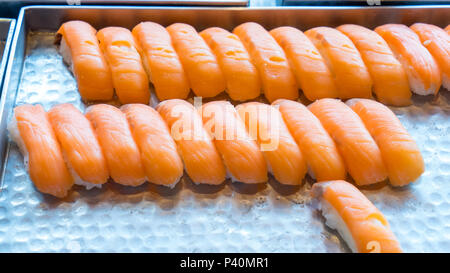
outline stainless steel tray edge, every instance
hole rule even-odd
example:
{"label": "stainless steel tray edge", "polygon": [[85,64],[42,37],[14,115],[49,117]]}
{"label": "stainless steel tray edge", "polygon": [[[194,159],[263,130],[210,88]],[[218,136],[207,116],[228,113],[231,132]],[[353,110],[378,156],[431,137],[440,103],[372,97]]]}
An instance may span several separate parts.
{"label": "stainless steel tray edge", "polygon": [[1,56],[0,65],[0,90],[2,89],[3,79],[4,74],[6,68],[7,62],[12,41],[14,32],[16,20],[14,19],[5,18],[1,18],[0,21],[1,25],[5,24],[7,26],[6,37],[0,37],[5,40],[5,43],[3,51],[0,56]]}
{"label": "stainless steel tray edge", "polygon": [[15,95],[16,95],[23,64],[25,40],[20,34],[21,31],[24,31],[24,27],[22,23],[23,11],[21,11],[17,20],[15,23],[12,39],[10,40],[10,44],[2,88],[1,90],[0,107],[0,160],[2,173],[1,174],[0,186],[1,186],[3,179],[5,163],[7,143],[8,139],[7,132],[7,119],[14,105]]}

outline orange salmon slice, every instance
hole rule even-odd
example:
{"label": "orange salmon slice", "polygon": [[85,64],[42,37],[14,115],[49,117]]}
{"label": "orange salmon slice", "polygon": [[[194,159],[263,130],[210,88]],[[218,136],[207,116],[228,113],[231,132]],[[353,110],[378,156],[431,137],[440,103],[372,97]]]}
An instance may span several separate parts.
{"label": "orange salmon slice", "polygon": [[422,45],[420,40],[416,33],[406,26],[399,24],[387,24],[377,27],[375,30],[387,43],[395,55],[402,65],[407,74],[410,87],[413,92],[420,95],[428,95],[437,94],[438,91],[441,85],[441,73],[437,63],[427,49]]}
{"label": "orange salmon slice", "polygon": [[319,119],[323,126],[334,140],[349,172],[355,181],[357,185],[366,185],[384,181],[387,177],[387,172],[383,162],[381,153],[376,143],[368,132],[359,116],[349,107],[344,103],[339,100],[333,99],[321,99],[308,106],[308,109]]}
{"label": "orange salmon slice", "polygon": [[19,146],[24,156],[30,177],[36,187],[40,192],[52,195],[61,198],[65,197],[72,186],[74,182],[65,163],[61,149],[50,123],[47,114],[41,105],[26,105],[17,106],[14,110],[14,115],[8,129],[12,138]]}
{"label": "orange salmon slice", "polygon": [[305,32],[305,34],[319,51],[322,56],[325,60],[335,79],[338,90],[339,97],[343,99],[354,98],[370,98],[372,93],[372,80],[368,71],[362,59],[360,54],[351,40],[338,30],[328,27],[316,27]]}
{"label": "orange salmon slice", "polygon": [[196,95],[202,97],[215,97],[226,89],[226,84],[225,79],[216,58],[206,43],[193,27],[187,24],[175,23],[166,28],[172,39],[173,45],[185,70],[191,88]]}
{"label": "orange salmon slice", "polygon": [[137,186],[143,184],[146,180],[145,173],[141,161],[140,153],[132,135],[126,116],[117,108],[113,106],[105,104],[97,104],[87,108],[85,115],[92,125],[95,131],[99,143],[103,150],[112,179],[117,183],[128,186]]}
{"label": "orange salmon slice", "polygon": [[354,186],[346,181],[338,180],[333,181],[325,181],[314,184],[311,191],[312,196],[319,201],[319,208],[326,219],[326,224],[332,228],[337,229],[340,234],[353,252],[366,253],[397,253],[402,252],[399,242],[391,230],[388,222],[382,213],[371,203],[369,199]]}
{"label": "orange salmon slice", "polygon": [[294,185],[300,185],[307,171],[306,162],[304,157],[293,137],[291,135],[278,109],[267,104],[255,102],[250,102],[236,106],[236,110],[241,118],[244,122],[249,133],[252,138],[257,140],[263,153],[270,173],[272,173],[277,181],[283,184]]}
{"label": "orange salmon slice", "polygon": [[397,106],[405,106],[411,104],[411,90],[410,90],[407,76],[400,62],[395,57],[388,45],[379,34],[362,26],[348,24],[339,26],[337,29],[351,39],[359,52],[368,70],[373,81],[373,89],[378,100],[382,103]]}
{"label": "orange salmon slice", "polygon": [[135,141],[140,151],[142,163],[148,180],[153,183],[173,187],[178,182],[183,174],[183,163],[178,153],[176,145],[170,134],[168,127],[157,111],[149,106],[141,104],[129,104],[121,107],[121,110],[125,113]]}
{"label": "orange salmon slice", "polygon": [[131,33],[128,29],[119,27],[108,27],[102,29],[97,33],[97,37],[100,42],[100,46],[110,67],[112,74],[113,85],[120,103],[124,104],[133,103],[141,103],[145,104],[149,103],[150,98],[149,81],[140,57],[140,50]]}
{"label": "orange salmon slice", "polygon": [[442,74],[441,76],[443,87],[450,91],[450,35],[448,34],[442,29],[436,26],[429,24],[420,23],[416,23],[410,27],[418,36],[423,45],[431,54],[437,62]]}
{"label": "orange salmon slice", "polygon": [[282,49],[271,35],[259,24],[253,22],[249,22],[240,25],[233,30],[233,33],[238,36],[249,53],[252,61],[256,67],[260,75],[263,89],[265,96],[269,102],[282,98],[296,100],[299,95],[296,81],[288,62],[285,54]]}
{"label": "orange salmon slice", "polygon": [[48,117],[59,142],[68,165],[74,171],[76,179],[75,183],[83,185],[89,188],[95,185],[100,185],[107,182],[109,177],[109,173],[104,155],[91,124],[87,118],[76,108],[71,104],[66,103],[55,106],[48,112]]}
{"label": "orange salmon slice", "polygon": [[69,21],[61,25],[57,33],[57,39],[61,38],[60,51],[66,63],[68,63],[77,81],[79,92],[83,100],[88,101],[103,101],[112,100],[114,93],[111,72],[109,67],[101,51],[96,35],[96,31],[92,26],[85,22],[81,21]]}
{"label": "orange salmon slice", "polygon": [[232,104],[226,101],[215,101],[204,104],[199,110],[204,124],[204,128],[208,131],[213,138],[216,146],[223,159],[225,165],[233,181],[237,181],[247,183],[261,183],[267,181],[267,169],[264,157],[257,144],[247,133],[245,125],[241,120]]}
{"label": "orange salmon slice", "polygon": [[307,37],[304,33],[297,29],[292,27],[285,26],[271,30],[270,33],[283,49],[287,56],[288,61],[292,70],[297,80],[298,85],[302,90],[308,100],[313,101],[323,98],[338,98],[338,92],[334,78],[324,60],[317,49]]}
{"label": "orange salmon slice", "polygon": [[172,45],[171,37],[165,28],[158,24],[153,22],[143,22],[133,28],[132,33],[142,50],[143,64],[146,69],[149,78],[154,86],[156,94],[159,100],[176,99],[186,99],[190,91],[190,87],[181,62]]}
{"label": "orange salmon slice", "polygon": [[272,105],[278,106],[284,120],[290,132],[296,141],[305,157],[310,175],[318,181],[335,180],[346,179],[346,169],[344,161],[339,153],[336,145],[333,140],[319,121],[303,104],[293,101],[281,99],[274,102]]}
{"label": "orange salmon slice", "polygon": [[214,27],[203,30],[200,34],[209,46],[215,55],[226,79],[227,89],[226,91],[232,100],[243,101],[253,99],[259,96],[261,92],[261,84],[258,72],[256,68],[251,61],[248,53],[244,46],[238,37],[224,29],[216,27]]}
{"label": "orange salmon slice", "polygon": [[157,110],[168,126],[172,137],[176,142],[187,173],[194,183],[210,184],[215,185],[221,184],[226,179],[226,170],[219,153],[216,148],[210,136],[203,126],[201,117],[193,105],[183,100],[175,99],[163,101],[157,106]]}
{"label": "orange salmon slice", "polygon": [[362,120],[379,147],[387,170],[390,183],[394,186],[404,186],[418,179],[425,170],[423,158],[417,145],[413,139],[406,130],[393,112],[387,107],[382,104],[375,101],[364,99],[353,99],[346,102],[352,109]]}

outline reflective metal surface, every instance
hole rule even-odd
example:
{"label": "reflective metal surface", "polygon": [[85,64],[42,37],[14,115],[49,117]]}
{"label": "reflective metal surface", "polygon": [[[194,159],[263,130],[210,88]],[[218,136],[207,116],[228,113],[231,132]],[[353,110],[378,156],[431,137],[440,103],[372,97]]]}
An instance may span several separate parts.
{"label": "reflective metal surface", "polygon": [[[350,251],[336,233],[325,227],[323,219],[313,206],[309,196],[311,180],[306,177],[304,185],[297,187],[286,187],[271,179],[267,185],[245,185],[228,181],[220,186],[195,185],[186,177],[172,190],[147,183],[137,188],[124,187],[110,181],[102,189],[86,190],[77,185],[67,198],[60,200],[40,194],[33,186],[16,145],[8,140],[5,128],[15,104],[40,103],[47,109],[56,104],[69,102],[83,110],[86,106],[80,100],[74,78],[64,64],[53,42],[54,32],[62,22],[74,19],[86,20],[98,28],[110,25],[118,25],[130,28],[141,21],[150,20],[166,25],[175,22],[185,22],[194,25],[199,30],[211,26],[219,26],[230,29],[245,21],[257,21],[269,29],[282,25],[291,25],[303,30],[320,25],[335,26],[345,23],[355,23],[371,27],[386,23],[402,23],[427,22],[442,26],[449,24],[450,6],[436,7],[329,8],[239,9],[196,8],[88,7],[74,8],[46,7],[30,7],[22,10],[13,42],[4,85],[0,109],[2,175],[0,197],[0,252],[46,251],[89,252],[93,251],[156,252],[343,252]],[[398,190],[384,184],[363,189],[364,194],[384,213],[405,252],[450,252],[450,187],[446,186],[450,178],[450,93],[442,89],[436,98],[414,96],[414,106],[393,109],[404,125],[417,142],[425,159],[426,171],[415,184]]]}
{"label": "reflective metal surface", "polygon": [[0,90],[1,90],[3,82],[4,74],[11,45],[14,31],[15,23],[15,19],[0,18]]}

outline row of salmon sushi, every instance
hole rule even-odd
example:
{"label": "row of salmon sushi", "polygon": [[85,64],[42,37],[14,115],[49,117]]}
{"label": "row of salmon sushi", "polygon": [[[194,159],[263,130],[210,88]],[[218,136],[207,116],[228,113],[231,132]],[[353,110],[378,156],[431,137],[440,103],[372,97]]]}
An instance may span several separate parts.
{"label": "row of salmon sushi", "polygon": [[434,25],[417,23],[409,27],[398,24],[389,24],[377,27],[374,31],[361,26],[348,24],[336,28],[317,27],[304,32],[292,27],[279,27],[268,32],[260,24],[249,22],[238,26],[231,32],[214,26],[198,33],[191,25],[176,23],[165,28],[154,22],[143,22],[134,27],[132,31],[121,27],[107,27],[97,31],[85,21],[68,21],[61,26],[57,35],[61,54],[70,66],[78,82],[78,88],[83,100],[107,101],[113,98],[114,90],[121,104],[136,103],[148,104],[150,96],[149,81],[153,84],[158,100],[175,99],[186,99],[191,89],[197,97],[214,97],[226,90],[230,98],[237,101],[244,101],[256,98],[263,92],[269,103],[281,98],[296,100],[299,96],[298,88],[302,90],[306,98],[312,101],[323,98],[371,98],[373,91],[380,102],[402,107],[411,103],[411,91],[420,95],[436,94],[442,85],[450,90],[450,35],[446,31]]}
{"label": "row of salmon sushi", "polygon": [[[268,169],[282,183],[299,184],[308,167],[312,175],[320,182],[313,185],[311,193],[331,228],[336,228],[353,252],[401,252],[401,248],[382,213],[353,184],[340,180],[329,180],[335,178],[346,178],[346,166],[354,166],[348,171],[355,177],[376,181],[385,177],[387,172],[393,185],[401,185],[418,177],[423,170],[423,163],[416,145],[390,110],[382,104],[367,99],[352,99],[345,104],[337,100],[325,99],[317,101],[308,108],[297,102],[282,99],[274,102],[273,106],[260,103],[245,103],[234,108],[229,102],[221,101],[210,102],[197,109],[185,101],[175,99],[162,102],[156,110],[144,104],[129,104],[118,108],[103,103],[89,107],[84,115],[71,104],[62,104],[55,106],[47,112],[39,105],[21,105],[14,108],[14,117],[8,127],[11,137],[21,149],[32,180],[39,191],[63,198],[74,182],[89,187],[104,184],[110,177],[119,184],[137,186],[147,180],[162,185],[173,186],[183,174],[183,166],[193,181],[199,183],[220,184],[228,172],[232,179],[248,183],[266,182]],[[258,128],[256,142],[248,132],[252,123]],[[278,140],[275,148],[261,146],[275,140],[274,131]],[[332,117],[332,112],[340,113],[341,119]],[[370,132],[379,145],[379,150],[368,132]],[[356,180],[358,184],[366,181]]]}
{"label": "row of salmon sushi", "polygon": [[147,181],[173,187],[181,178],[184,170],[193,182],[216,185],[223,183],[227,177],[243,183],[262,183],[268,181],[268,171],[280,183],[290,185],[300,185],[306,173],[318,181],[345,180],[348,172],[357,185],[363,186],[383,181],[388,178],[392,186],[404,186],[416,180],[424,171],[424,164],[419,148],[392,111],[381,103],[366,99],[352,99],[344,103],[336,99],[320,99],[306,107],[298,102],[282,99],[275,101],[272,105],[256,102],[243,103],[235,107],[227,101],[214,101],[206,103],[197,109],[185,100],[174,99],[161,102],[156,109],[144,104],[127,104],[119,108],[106,104],[93,105],[87,108],[85,115],[71,104],[63,104],[55,106],[47,112],[39,105],[19,105],[14,110],[14,116],[8,127],[11,137],[18,145],[24,155],[31,179],[39,191],[59,197],[65,197],[74,182],[88,187],[99,186],[110,179],[122,185],[137,186]]}

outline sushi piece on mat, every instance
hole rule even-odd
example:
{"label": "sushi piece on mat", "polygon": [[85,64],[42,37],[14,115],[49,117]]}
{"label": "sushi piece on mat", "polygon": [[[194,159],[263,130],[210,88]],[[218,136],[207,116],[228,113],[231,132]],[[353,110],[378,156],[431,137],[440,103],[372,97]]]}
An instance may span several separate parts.
{"label": "sushi piece on mat", "polygon": [[362,120],[368,130],[378,145],[384,162],[387,169],[390,182],[393,186],[403,186],[415,181],[424,171],[424,162],[418,146],[406,130],[393,112],[389,108],[382,104],[372,100],[364,99],[351,99],[346,102],[352,109]]}
{"label": "sushi piece on mat", "polygon": [[216,146],[233,181],[237,181],[247,183],[261,183],[267,181],[267,169],[264,157],[257,144],[247,133],[245,125],[240,118],[232,104],[226,101],[215,101],[204,104],[199,110],[203,121],[204,127],[210,134],[213,138]]}
{"label": "sushi piece on mat", "polygon": [[350,39],[338,30],[328,27],[316,27],[305,32],[305,34],[311,41],[319,51],[322,56],[325,60],[331,72],[334,76],[338,91],[339,97],[343,99],[354,98],[370,98],[372,95],[372,80],[368,71],[360,54]]}
{"label": "sushi piece on mat", "polygon": [[176,145],[170,134],[168,127],[157,111],[149,106],[141,104],[129,104],[121,107],[122,112],[126,115],[132,133],[141,155],[141,159],[148,181],[156,184],[174,187],[183,174],[183,163],[178,153]]}
{"label": "sushi piece on mat", "polygon": [[244,46],[238,37],[224,29],[216,27],[212,27],[202,31],[200,35],[206,42],[214,53],[223,72],[225,77],[227,89],[226,91],[232,100],[243,101],[253,99],[259,96],[261,92],[261,84],[258,72],[256,68],[251,61],[248,53]]}
{"label": "sushi piece on mat", "polygon": [[405,106],[411,104],[411,91],[409,87],[408,79],[406,73],[401,64],[395,57],[388,45],[376,32],[358,25],[346,24],[336,28],[351,39],[359,52],[370,74],[373,81],[373,90],[378,100],[383,103],[395,106]]}
{"label": "sushi piece on mat", "polygon": [[100,42],[100,46],[110,67],[112,74],[113,85],[120,103],[124,104],[133,103],[139,103],[148,104],[150,99],[149,81],[141,60],[139,49],[131,33],[128,29],[120,27],[107,27],[102,29],[97,33],[97,37]]}
{"label": "sushi piece on mat", "polygon": [[125,115],[117,108],[113,106],[105,104],[98,104],[86,108],[86,116],[91,123],[95,131],[98,140],[103,150],[112,179],[117,183],[128,186],[137,186],[143,184],[146,180],[145,173],[141,161],[140,153],[131,133],[130,128]]}
{"label": "sushi piece on mat", "polygon": [[306,162],[304,157],[293,137],[291,135],[278,109],[267,104],[255,102],[250,102],[236,106],[236,110],[245,124],[248,132],[253,139],[256,139],[265,157],[269,172],[272,173],[277,181],[283,184],[292,185],[300,185],[307,171]]}
{"label": "sushi piece on mat", "polygon": [[62,152],[48,118],[47,114],[41,105],[19,105],[14,110],[14,115],[11,121],[8,125],[8,130],[11,138],[19,147],[24,157],[25,164],[28,169],[30,177],[36,187],[40,192],[52,195],[61,198],[65,197],[72,186],[74,182],[72,177],[64,161]]}
{"label": "sushi piece on mat", "polygon": [[172,38],[172,42],[177,53],[184,68],[191,88],[196,96],[205,97],[213,97],[223,92],[226,88],[225,78],[220,68],[216,58],[206,43],[193,27],[187,24],[175,23],[166,28]]}
{"label": "sushi piece on mat", "polygon": [[157,110],[167,124],[171,133],[172,137],[176,142],[187,173],[193,182],[197,183],[217,185],[222,183],[226,177],[226,171],[219,153],[216,148],[210,136],[203,126],[201,117],[193,105],[183,100],[174,99],[163,101],[157,106]]}
{"label": "sushi piece on mat", "polygon": [[343,158],[348,171],[355,181],[357,185],[368,185],[383,181],[387,178],[387,173],[380,150],[363,123],[357,114],[349,107],[344,103],[339,100],[333,99],[321,99],[309,105],[308,108],[320,121],[335,142],[341,155]]}
{"label": "sushi piece on mat", "polygon": [[373,204],[370,200],[353,185],[345,181],[338,180],[336,181],[328,181],[316,183],[312,186],[311,194],[318,202],[319,209],[326,220],[326,225],[333,229],[336,229],[352,251],[356,253],[397,253],[402,252],[399,242],[391,230],[388,222],[384,216]]}
{"label": "sushi piece on mat", "polygon": [[249,22],[240,25],[233,30],[233,33],[238,36],[251,56],[252,61],[258,70],[261,80],[264,93],[268,101],[271,102],[277,99],[282,98],[296,100],[299,95],[296,80],[291,70],[285,54],[282,49],[271,35],[259,24],[253,22]]}
{"label": "sushi piece on mat", "polygon": [[150,80],[154,86],[156,94],[159,100],[174,99],[186,99],[190,91],[189,84],[184,70],[172,44],[171,37],[165,28],[157,23],[149,22],[143,22],[133,28],[132,33],[142,49],[142,59]]}
{"label": "sushi piece on mat", "polygon": [[333,140],[319,121],[303,104],[291,100],[280,99],[271,104],[277,106],[284,120],[291,134],[296,141],[305,157],[310,175],[318,181],[346,179],[346,169],[344,161],[339,153],[336,145]]}
{"label": "sushi piece on mat", "polygon": [[407,74],[410,87],[413,92],[420,95],[427,95],[436,94],[440,88],[441,84],[441,73],[437,63],[432,56],[421,43],[419,37],[411,29],[404,25],[398,24],[388,24],[377,27],[375,30],[387,43],[405,70]]}
{"label": "sushi piece on mat", "polygon": [[75,184],[85,185],[88,189],[96,186],[100,187],[102,183],[106,183],[109,177],[109,172],[103,152],[97,139],[93,128],[88,119],[76,108],[71,104],[66,103],[55,106],[48,112],[48,117],[57,138],[61,146],[66,163],[75,179]]}
{"label": "sushi piece on mat", "polygon": [[410,27],[418,36],[421,41],[423,46],[428,49],[428,50],[434,58],[438,65],[441,71],[442,84],[446,89],[450,91],[450,35],[448,34],[442,29],[436,26],[429,24],[420,23],[416,23]]}
{"label": "sushi piece on mat", "polygon": [[56,39],[60,44],[59,50],[65,61],[76,78],[79,92],[83,100],[88,101],[103,101],[112,100],[114,93],[111,72],[109,67],[101,51],[96,35],[96,31],[92,26],[85,22],[81,21],[68,21],[59,28]]}
{"label": "sushi piece on mat", "polygon": [[293,71],[299,86],[308,100],[313,101],[323,98],[338,98],[338,93],[335,81],[325,61],[311,41],[298,29],[286,26],[284,27],[279,27],[270,31],[270,33],[275,39],[285,52],[290,66]]}

